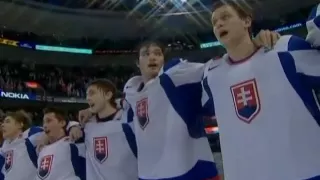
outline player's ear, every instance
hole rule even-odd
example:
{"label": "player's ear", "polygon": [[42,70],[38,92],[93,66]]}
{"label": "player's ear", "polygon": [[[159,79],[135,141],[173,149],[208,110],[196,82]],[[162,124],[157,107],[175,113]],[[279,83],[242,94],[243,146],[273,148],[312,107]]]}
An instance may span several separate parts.
{"label": "player's ear", "polygon": [[246,27],[250,28],[252,25],[252,18],[250,17],[246,17],[245,19],[244,17],[244,22]]}
{"label": "player's ear", "polygon": [[66,127],[67,126],[67,122],[65,120],[61,120],[60,122],[62,127]]}
{"label": "player's ear", "polygon": [[110,100],[112,98],[113,94],[111,91],[108,91],[105,95],[108,100]]}
{"label": "player's ear", "polygon": [[22,122],[19,124],[21,129],[23,129],[24,125],[24,123]]}

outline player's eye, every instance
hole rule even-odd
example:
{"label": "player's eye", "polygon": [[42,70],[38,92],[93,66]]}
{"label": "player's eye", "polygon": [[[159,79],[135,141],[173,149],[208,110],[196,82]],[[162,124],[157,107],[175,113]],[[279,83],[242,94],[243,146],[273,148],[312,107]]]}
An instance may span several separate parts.
{"label": "player's eye", "polygon": [[217,21],[218,20],[214,19],[212,21],[213,26],[215,26]]}
{"label": "player's eye", "polygon": [[148,56],[150,54],[148,52],[144,51],[140,53],[140,56]]}
{"label": "player's eye", "polygon": [[229,19],[230,15],[228,14],[223,14],[221,18],[222,20],[226,20]]}
{"label": "player's eye", "polygon": [[154,53],[156,56],[162,56],[162,53],[158,51]]}

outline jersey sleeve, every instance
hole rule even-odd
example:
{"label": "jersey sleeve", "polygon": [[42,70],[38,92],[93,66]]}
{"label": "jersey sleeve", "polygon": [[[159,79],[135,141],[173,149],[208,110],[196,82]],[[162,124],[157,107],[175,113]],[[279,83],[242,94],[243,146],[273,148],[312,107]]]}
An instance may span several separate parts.
{"label": "jersey sleeve", "polygon": [[314,50],[307,50],[309,51],[304,51],[298,52],[300,51],[290,52],[296,68],[296,72],[304,75],[303,78],[304,83],[308,84],[310,87],[315,88],[320,88],[320,51]]}
{"label": "jersey sleeve", "polygon": [[307,31],[308,29],[308,34],[306,38],[306,40],[314,46],[316,47],[320,47],[320,3],[315,7],[313,8],[310,14],[306,23]]}
{"label": "jersey sleeve", "polygon": [[28,132],[28,136],[27,138],[32,145],[34,147],[35,147],[37,142],[41,137],[42,136],[44,135],[43,129],[40,127],[34,126],[30,128]]}
{"label": "jersey sleeve", "polygon": [[43,129],[41,127],[33,126],[28,131],[28,136],[25,140],[25,144],[27,151],[29,157],[35,168],[36,166],[37,168],[37,160],[38,156],[36,150],[37,143],[41,138],[44,134]]}
{"label": "jersey sleeve", "polygon": [[[283,60],[283,64],[285,64],[284,69],[286,70],[291,69],[297,73],[302,74],[303,76],[302,80],[311,87],[315,87],[313,88],[319,87],[320,83],[320,51],[312,46],[310,43],[301,38],[294,36],[290,36],[290,38],[288,42],[288,48],[289,50],[287,54],[285,53],[280,53],[280,60]],[[291,60],[292,61],[292,65],[290,65]]]}
{"label": "jersey sleeve", "polygon": [[74,170],[75,174],[82,180],[85,180],[86,178],[86,167],[85,152],[85,148],[84,144],[75,144],[71,143],[70,146],[71,160]]}
{"label": "jersey sleeve", "polygon": [[215,112],[213,95],[208,83],[208,78],[207,76],[210,68],[216,67],[220,65],[221,61],[215,60],[210,60],[205,64],[203,76],[202,83],[201,81],[202,87],[202,94],[201,99],[203,114],[206,117],[211,117],[209,118],[215,117]]}
{"label": "jersey sleeve", "polygon": [[66,130],[69,131],[71,127],[78,126],[80,126],[80,123],[76,121],[69,121],[67,125]]}
{"label": "jersey sleeve", "polygon": [[203,81],[202,79],[202,95],[201,99],[203,110],[203,115],[207,117],[213,117],[215,116],[214,105],[213,96],[211,91],[209,87],[207,77],[204,77]]}
{"label": "jersey sleeve", "polygon": [[43,128],[38,126],[31,126],[30,128],[23,132],[23,137],[26,138],[30,137],[38,133],[43,131]]}
{"label": "jersey sleeve", "polygon": [[165,74],[169,76],[169,77],[173,82],[175,86],[186,85],[184,84],[200,83],[203,76],[204,66],[204,64],[200,63],[189,62],[185,60],[179,59],[173,59],[166,63],[159,74]]}

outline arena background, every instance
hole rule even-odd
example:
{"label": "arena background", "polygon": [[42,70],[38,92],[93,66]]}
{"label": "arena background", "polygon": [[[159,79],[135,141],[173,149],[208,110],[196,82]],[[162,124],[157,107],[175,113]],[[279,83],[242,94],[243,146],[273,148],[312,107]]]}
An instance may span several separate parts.
{"label": "arena background", "polygon": [[[135,46],[144,40],[159,40],[166,45],[167,58],[178,57],[185,58],[191,61],[205,62],[210,59],[219,57],[224,53],[224,49],[217,41],[213,35],[210,21],[212,1],[206,0],[89,0],[0,0],[0,117],[4,116],[6,112],[21,109],[28,111],[33,118],[34,124],[41,125],[42,117],[42,108],[46,107],[48,104],[61,107],[68,110],[70,120],[76,120],[77,110],[87,107],[85,100],[85,90],[87,83],[96,78],[107,78],[115,82],[119,90],[118,95],[121,99],[121,89],[128,78],[138,73],[134,63],[137,58]],[[263,0],[259,1],[249,0],[245,3],[254,10],[255,14],[253,34],[262,29],[269,29],[277,31],[282,34],[294,34],[305,38],[306,32],[304,24],[311,7],[316,4],[317,0],[283,0],[279,1],[271,0]],[[213,117],[204,118],[208,136],[217,161],[221,162],[218,127]],[[221,163],[218,168],[222,169]]]}

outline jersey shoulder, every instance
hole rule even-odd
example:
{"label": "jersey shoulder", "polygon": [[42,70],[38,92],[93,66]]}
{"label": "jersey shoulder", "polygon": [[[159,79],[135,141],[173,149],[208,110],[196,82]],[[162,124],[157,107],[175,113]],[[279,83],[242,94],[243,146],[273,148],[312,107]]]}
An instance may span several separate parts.
{"label": "jersey shoulder", "polygon": [[225,55],[218,59],[211,59],[205,64],[204,73],[204,77],[206,77],[210,71],[212,71],[214,69],[221,67],[222,65],[225,61],[224,61],[227,56],[227,54],[225,54]]}
{"label": "jersey shoulder", "polygon": [[39,126],[31,126],[31,127],[23,132],[23,137],[26,138],[27,138],[38,133],[43,132],[43,128]]}
{"label": "jersey shoulder", "polygon": [[135,76],[131,78],[125,83],[125,85],[123,91],[125,94],[132,93],[136,93],[143,82],[142,76]]}
{"label": "jersey shoulder", "polygon": [[279,52],[293,51],[304,50],[308,50],[313,49],[312,45],[304,39],[297,36],[291,35],[284,35],[286,36],[281,36],[281,37],[277,42],[274,47],[274,51]]}

